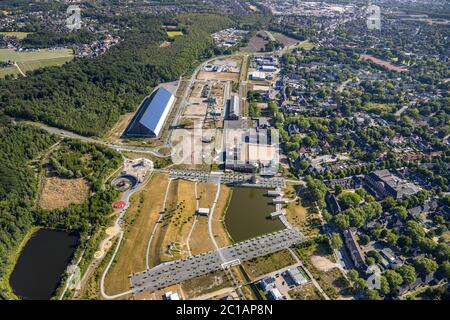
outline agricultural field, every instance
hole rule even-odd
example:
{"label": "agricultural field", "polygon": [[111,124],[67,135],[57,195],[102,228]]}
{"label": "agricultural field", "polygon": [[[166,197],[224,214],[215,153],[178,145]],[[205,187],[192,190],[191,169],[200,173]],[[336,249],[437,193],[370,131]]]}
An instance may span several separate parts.
{"label": "agricultural field", "polygon": [[[208,231],[208,217],[199,216],[197,219],[197,222],[193,230],[189,244],[192,255],[197,255],[206,252],[214,250],[214,247],[210,238]],[[216,186],[212,184],[204,183],[198,183],[197,188],[199,199],[199,207],[204,208],[211,208],[215,197]]]}
{"label": "agricultural field", "polygon": [[[286,209],[286,217],[290,223],[294,226],[299,228],[306,236],[310,236],[314,237],[320,234],[320,218],[318,213],[311,212],[311,209],[303,205],[301,199],[299,198],[295,201],[291,202],[287,204]],[[289,183],[285,191],[286,197],[293,200],[296,196],[295,186]]]}
{"label": "agricultural field", "polygon": [[0,32],[0,35],[6,36],[15,37],[19,39],[23,39],[27,37],[30,33],[26,32],[2,32],[4,31]]}
{"label": "agricultural field", "polygon": [[[37,52],[17,52],[12,49],[0,49],[0,61],[7,61],[11,60],[17,63],[18,66],[23,73],[41,68],[52,66],[59,66],[73,59],[73,52],[71,49],[51,50],[47,49],[43,49]],[[15,72],[11,70],[11,74],[16,74],[19,72]],[[1,72],[5,74],[5,71]]]}

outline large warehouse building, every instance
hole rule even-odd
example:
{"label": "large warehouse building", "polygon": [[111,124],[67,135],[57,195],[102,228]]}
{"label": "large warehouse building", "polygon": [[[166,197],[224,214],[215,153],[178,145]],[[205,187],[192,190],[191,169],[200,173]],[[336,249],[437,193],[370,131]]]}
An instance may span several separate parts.
{"label": "large warehouse building", "polygon": [[159,138],[162,132],[166,120],[175,101],[175,97],[171,92],[166,89],[161,87],[150,96],[146,98],[125,132],[125,136],[130,137],[138,137]]}

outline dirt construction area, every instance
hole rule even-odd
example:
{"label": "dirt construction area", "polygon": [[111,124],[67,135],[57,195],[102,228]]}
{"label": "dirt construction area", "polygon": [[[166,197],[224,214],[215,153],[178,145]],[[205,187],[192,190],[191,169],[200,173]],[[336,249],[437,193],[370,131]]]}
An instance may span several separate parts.
{"label": "dirt construction area", "polygon": [[80,204],[84,202],[89,195],[89,191],[90,187],[88,182],[84,178],[74,179],[64,179],[57,177],[45,177],[44,179],[43,186],[39,201],[39,207],[47,210],[60,209],[65,208],[72,204]]}

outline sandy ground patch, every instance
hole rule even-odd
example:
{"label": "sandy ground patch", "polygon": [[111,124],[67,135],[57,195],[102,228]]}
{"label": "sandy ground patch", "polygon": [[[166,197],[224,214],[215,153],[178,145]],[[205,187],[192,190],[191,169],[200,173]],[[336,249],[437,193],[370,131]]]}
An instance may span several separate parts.
{"label": "sandy ground patch", "polygon": [[311,261],[315,268],[319,269],[318,270],[326,272],[336,267],[339,267],[339,265],[331,261],[325,257],[314,255],[312,256],[311,257]]}
{"label": "sandy ground patch", "polygon": [[45,177],[42,190],[40,197],[39,204],[41,208],[50,210],[66,208],[71,204],[80,204],[84,202],[89,195],[89,191],[90,187],[87,181],[82,178],[76,179],[64,179],[57,177]]}
{"label": "sandy ground patch", "polygon": [[129,208],[124,217],[124,227],[125,235],[120,249],[114,263],[105,280],[105,287],[107,294],[113,294],[125,291],[129,289],[130,283],[128,276],[132,273],[141,271],[145,269],[145,265],[147,245],[150,235],[162,209],[166,186],[168,182],[168,178],[167,174],[163,174],[155,173],[146,186],[134,194],[131,199]]}

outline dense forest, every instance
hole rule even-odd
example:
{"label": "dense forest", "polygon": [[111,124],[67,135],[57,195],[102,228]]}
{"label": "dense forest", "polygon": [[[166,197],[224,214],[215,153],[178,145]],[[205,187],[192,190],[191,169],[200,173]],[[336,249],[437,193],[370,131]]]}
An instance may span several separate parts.
{"label": "dense forest", "polygon": [[116,122],[121,114],[134,110],[145,95],[149,94],[154,86],[162,82],[175,80],[195,67],[199,59],[211,56],[213,52],[213,41],[209,34],[232,24],[230,19],[214,15],[199,15],[189,14],[177,18],[179,25],[187,31],[185,35],[174,40],[172,47],[160,48],[162,41],[167,40],[167,36],[160,27],[163,21],[154,17],[142,16],[131,18],[128,22],[129,28],[123,41],[112,49],[105,55],[89,59],[77,59],[63,66],[37,70],[23,78],[14,81],[0,80],[0,110],[12,116],[43,122],[50,125],[74,131],[86,135],[102,135]]}

